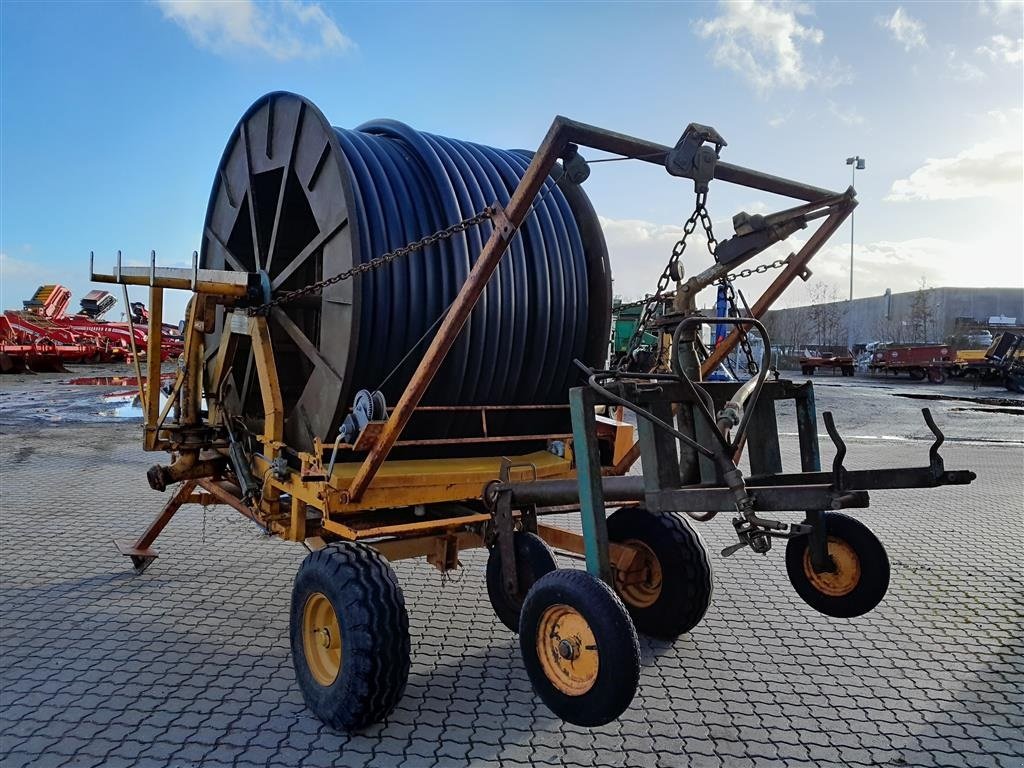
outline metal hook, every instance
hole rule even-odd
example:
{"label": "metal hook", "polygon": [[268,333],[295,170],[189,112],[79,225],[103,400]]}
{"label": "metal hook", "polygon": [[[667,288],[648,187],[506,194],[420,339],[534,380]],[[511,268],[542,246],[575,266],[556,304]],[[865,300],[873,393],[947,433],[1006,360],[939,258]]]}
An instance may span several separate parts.
{"label": "metal hook", "polygon": [[944,471],[944,463],[939,451],[945,440],[944,435],[935,422],[932,416],[929,408],[926,407],[921,410],[925,421],[935,439],[929,450],[930,468],[933,474],[941,475]]}
{"label": "metal hook", "polygon": [[838,431],[835,425],[833,414],[829,411],[824,411],[822,415],[826,430],[830,438],[833,442],[836,448],[836,455],[833,462],[833,466],[834,484],[835,490],[841,492],[845,490],[846,482],[846,471],[843,465],[844,458],[847,452],[847,448]]}

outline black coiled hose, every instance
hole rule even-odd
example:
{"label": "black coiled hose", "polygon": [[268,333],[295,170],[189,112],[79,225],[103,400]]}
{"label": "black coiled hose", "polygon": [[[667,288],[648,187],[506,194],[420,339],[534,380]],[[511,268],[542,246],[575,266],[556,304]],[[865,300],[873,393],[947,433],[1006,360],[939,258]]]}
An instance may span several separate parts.
{"label": "black coiled hose", "polygon": [[[565,195],[550,178],[532,210],[513,240],[456,346],[452,349],[431,390],[428,401],[443,404],[508,404],[564,402],[570,379],[576,379],[572,359],[584,356],[588,327],[588,287],[587,262],[577,221]],[[384,120],[364,124],[356,130],[334,129],[352,170],[363,261],[367,260],[477,213],[495,200],[504,206],[529,164],[529,153],[503,150],[419,132],[399,122]],[[361,298],[360,337],[371,341],[358,346],[357,369],[369,389],[386,380],[385,394],[394,402],[419,356],[413,355],[405,366],[391,375],[397,362],[423,337],[454,298],[491,232],[487,223],[397,261],[363,279]]]}
{"label": "black coiled hose", "polygon": [[[420,132],[392,120],[375,121],[351,130],[332,127],[315,105],[294,93],[275,92],[260,98],[243,116],[224,151],[211,192],[200,259],[203,268],[256,272],[276,297],[315,284],[473,216],[495,202],[505,206],[530,163],[530,152],[503,150]],[[420,405],[445,406],[563,404],[578,376],[574,358],[600,368],[608,348],[611,280],[603,235],[592,205],[579,187],[560,179],[561,168],[555,168],[509,246],[484,293]],[[370,271],[275,307],[268,317],[289,445],[308,449],[316,438],[333,440],[359,389],[380,390],[395,404],[493,229],[489,221]],[[232,371],[234,412],[258,425],[263,409],[251,348],[243,340],[226,363]],[[566,412],[537,409],[488,416],[488,425],[513,436],[558,434],[568,429]],[[402,435],[409,440],[467,436],[480,426],[479,413],[460,418],[436,412],[418,412]],[[224,330],[226,311],[219,307],[215,329],[207,337],[207,361],[213,361]]]}

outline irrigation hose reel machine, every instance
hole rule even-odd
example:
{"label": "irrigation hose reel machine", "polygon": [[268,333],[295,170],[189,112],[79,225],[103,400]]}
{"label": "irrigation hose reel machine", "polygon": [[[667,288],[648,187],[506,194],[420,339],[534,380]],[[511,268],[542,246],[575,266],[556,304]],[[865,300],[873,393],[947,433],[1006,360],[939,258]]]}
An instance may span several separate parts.
{"label": "irrigation hose reel machine", "polygon": [[[353,131],[333,128],[310,101],[290,93],[271,93],[253,104],[232,135],[216,174],[202,240],[191,269],[118,266],[93,281],[149,287],[151,328],[143,402],[145,450],[170,452],[173,461],[149,470],[150,485],[174,492],[142,536],[118,546],[141,573],[157,556],[151,545],[182,504],[227,504],[269,532],[311,548],[294,581],[290,625],[292,657],[300,690],[316,716],[338,729],[357,729],[386,718],[402,696],[409,668],[409,623],[402,592],[389,561],[420,556],[444,572],[459,567],[461,551],[487,546],[486,588],[497,617],[519,636],[523,660],[537,694],[559,718],[588,727],[608,723],[628,708],[639,682],[639,633],[673,640],[701,622],[713,593],[711,557],[692,522],[730,513],[738,540],[722,553],[765,552],[782,539],[790,582],[807,603],[825,615],[853,617],[873,609],[886,593],[889,571],[884,547],[865,525],[841,510],[868,507],[868,490],[971,483],[973,472],[946,470],[938,450],[944,437],[926,409],[924,416],[936,438],[923,467],[848,470],[844,443],[831,413],[822,416],[837,453],[829,471],[821,468],[812,385],[768,379],[770,342],[759,320],[855,208],[854,190],[830,191],[726,163],[719,158],[726,141],[710,127],[692,123],[674,148],[556,117],[537,152],[507,151],[419,132],[394,121],[375,121]],[[684,232],[704,223],[716,262],[688,279],[680,267],[686,239],[678,244],[642,315],[670,345],[669,371],[605,370],[611,304],[609,260],[595,212],[580,187],[592,169],[586,150],[658,165],[694,184],[698,202]],[[768,267],[731,272],[812,221],[818,227],[786,261],[767,290],[746,311],[715,319],[698,316],[694,299],[701,289]],[[734,217],[735,236],[716,243],[704,203],[712,180],[794,198],[798,204],[773,215]],[[169,396],[160,392],[159,330],[165,289],[191,290],[181,365]],[[739,344],[749,355],[748,330],[761,334],[764,357],[748,382],[704,381]],[[782,399],[795,403],[801,471],[783,471],[775,404]],[[729,324],[733,331],[709,353],[699,344],[701,323]],[[620,406],[635,413],[638,439],[631,424],[598,414],[598,405]],[[586,571],[557,568],[553,551],[586,560]],[[582,531],[560,519],[557,515],[578,515]]]}

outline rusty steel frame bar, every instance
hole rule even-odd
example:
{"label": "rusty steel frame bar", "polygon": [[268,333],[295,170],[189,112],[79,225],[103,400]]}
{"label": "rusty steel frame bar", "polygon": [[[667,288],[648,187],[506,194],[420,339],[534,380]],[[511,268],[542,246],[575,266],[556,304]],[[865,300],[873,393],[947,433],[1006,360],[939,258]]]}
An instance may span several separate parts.
{"label": "rusty steel frame bar", "polygon": [[[559,158],[573,144],[663,165],[670,147],[573,121],[560,116],[556,117],[504,210],[498,207],[493,231],[398,402],[342,498],[343,503],[358,502],[397,441],[475,306],[506,249],[515,230],[521,225]],[[715,178],[735,184],[811,202],[835,196],[839,193],[725,163],[716,163]]]}
{"label": "rusty steel frame bar", "polygon": [[[840,204],[826,219],[750,309],[751,315],[754,319],[759,319],[794,281],[804,272],[808,263],[830,237],[843,223],[857,205],[856,199],[850,199],[848,203]],[[745,324],[731,332],[715,349],[701,367],[702,376],[709,375],[733,350],[739,342],[741,335],[750,329],[751,325]]]}

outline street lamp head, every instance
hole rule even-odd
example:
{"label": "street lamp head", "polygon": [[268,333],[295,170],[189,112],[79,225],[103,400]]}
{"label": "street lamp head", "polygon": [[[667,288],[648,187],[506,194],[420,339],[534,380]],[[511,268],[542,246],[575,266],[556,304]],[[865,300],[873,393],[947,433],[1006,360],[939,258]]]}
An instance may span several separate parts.
{"label": "street lamp head", "polygon": [[846,158],[846,164],[849,165],[853,165],[854,163],[857,159],[856,157],[850,157]]}
{"label": "street lamp head", "polygon": [[855,169],[860,170],[864,170],[866,162],[865,159],[858,156],[848,157],[845,161],[847,165],[855,165]]}
{"label": "street lamp head", "polygon": [[861,170],[865,169],[866,165],[866,161],[862,158],[858,158],[857,160],[856,169]]}

